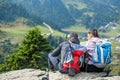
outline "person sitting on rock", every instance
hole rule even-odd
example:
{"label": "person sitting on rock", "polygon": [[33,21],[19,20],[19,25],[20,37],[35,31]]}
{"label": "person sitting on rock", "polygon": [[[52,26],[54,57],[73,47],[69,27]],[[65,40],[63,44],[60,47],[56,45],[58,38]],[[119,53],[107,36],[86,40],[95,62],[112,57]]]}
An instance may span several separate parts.
{"label": "person sitting on rock", "polygon": [[106,65],[99,65],[101,66],[93,64],[92,59],[92,55],[96,46],[96,44],[99,40],[100,38],[98,34],[97,29],[94,29],[90,32],[88,32],[88,41],[86,45],[87,51],[86,55],[87,61],[85,63],[85,68],[84,66],[85,70],[85,71],[90,72],[102,72],[105,66]]}
{"label": "person sitting on rock", "polygon": [[[59,44],[59,46],[54,51],[48,54],[48,63],[49,63],[49,68],[50,68],[50,70],[54,71],[53,70],[59,70],[61,72],[64,73],[64,71],[62,70],[63,64],[64,63],[65,55],[66,55],[66,52],[69,46],[70,47],[70,44],[73,43],[80,45],[80,42],[78,38],[78,36],[77,33],[74,32],[70,34],[70,39],[68,41],[66,41]],[[85,47],[83,47],[83,50],[86,50],[86,48]],[[85,48],[85,49],[84,48]],[[84,52],[85,52],[85,51]]]}

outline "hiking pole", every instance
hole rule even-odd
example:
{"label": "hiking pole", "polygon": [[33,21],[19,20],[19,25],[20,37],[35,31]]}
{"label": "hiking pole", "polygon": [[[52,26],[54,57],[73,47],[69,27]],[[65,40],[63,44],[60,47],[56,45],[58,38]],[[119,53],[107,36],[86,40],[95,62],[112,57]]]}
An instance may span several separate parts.
{"label": "hiking pole", "polygon": [[42,80],[49,80],[49,71],[47,67],[46,70],[45,76],[47,77],[43,77]]}
{"label": "hiking pole", "polygon": [[49,80],[49,73],[50,69],[49,58],[48,60],[48,68],[46,68],[46,71],[45,76],[47,77],[43,77],[42,80]]}
{"label": "hiking pole", "polygon": [[88,63],[88,59],[87,59],[85,68],[85,72],[87,72]]}
{"label": "hiking pole", "polygon": [[48,80],[49,80],[49,70],[50,69],[46,68],[46,76]]}

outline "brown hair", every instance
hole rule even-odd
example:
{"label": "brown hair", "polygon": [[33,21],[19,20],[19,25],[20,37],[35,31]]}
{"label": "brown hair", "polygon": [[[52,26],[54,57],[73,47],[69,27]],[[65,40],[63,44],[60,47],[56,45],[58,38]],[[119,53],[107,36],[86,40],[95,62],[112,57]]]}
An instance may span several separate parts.
{"label": "brown hair", "polygon": [[78,38],[78,34],[75,32],[73,32],[70,34],[70,38],[75,37],[73,38]]}
{"label": "brown hair", "polygon": [[98,32],[97,29],[93,29],[92,31],[88,32],[88,34],[92,34],[94,37],[98,37],[99,38]]}

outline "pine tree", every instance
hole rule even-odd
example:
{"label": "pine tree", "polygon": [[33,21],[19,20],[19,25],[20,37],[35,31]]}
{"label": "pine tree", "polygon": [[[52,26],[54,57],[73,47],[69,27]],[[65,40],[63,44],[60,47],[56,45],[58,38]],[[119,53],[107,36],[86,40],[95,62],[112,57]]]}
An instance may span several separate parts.
{"label": "pine tree", "polygon": [[11,58],[6,59],[4,65],[2,65],[2,70],[8,71],[9,70],[13,70],[27,68],[43,69],[46,67],[47,67],[47,55],[51,50],[51,46],[50,48],[49,44],[45,38],[41,35],[40,30],[39,28],[35,28],[35,29],[28,31],[28,32],[25,36],[25,37],[21,43],[19,47],[18,52],[17,54],[13,54],[9,57]]}

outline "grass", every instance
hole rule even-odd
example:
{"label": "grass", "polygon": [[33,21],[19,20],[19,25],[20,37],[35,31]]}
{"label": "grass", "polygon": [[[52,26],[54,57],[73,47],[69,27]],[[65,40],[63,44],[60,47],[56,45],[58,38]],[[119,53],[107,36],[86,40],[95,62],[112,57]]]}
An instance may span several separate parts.
{"label": "grass", "polygon": [[[0,28],[0,30],[5,32],[6,34],[5,38],[11,38],[13,43],[17,43],[21,42],[21,41],[24,37],[25,34],[30,30],[34,28],[34,27],[31,27],[26,25],[20,24],[22,25],[17,25],[13,27],[4,27]],[[39,27],[41,31],[42,34],[45,34],[50,33],[49,29],[46,27],[39,25],[35,27],[38,27]],[[63,37],[65,34],[56,30],[52,30],[54,31],[53,35],[58,36],[59,36]]]}
{"label": "grass", "polygon": [[110,31],[103,33],[104,32],[100,32],[100,34],[110,37],[114,37],[118,35],[119,33],[120,35],[120,28],[119,28],[115,30],[111,29]]}
{"label": "grass", "polygon": [[114,54],[119,53],[120,55],[120,51],[115,49],[117,48],[115,47],[120,46],[120,43],[114,40],[110,41],[112,42],[112,49],[113,53],[116,53]]}
{"label": "grass", "polygon": [[102,32],[100,32],[100,34],[110,37],[116,37],[119,33],[120,35],[120,24],[116,24],[117,29],[113,30],[115,29],[111,29],[111,30],[104,33]]}
{"label": "grass", "polygon": [[[68,28],[62,29],[64,31],[69,32],[73,32],[82,33],[86,33],[91,30],[87,29],[84,27],[80,25],[74,25]],[[108,38],[112,37],[116,37],[119,33],[120,35],[120,25],[117,25],[117,29],[113,30],[115,29],[111,29],[110,31],[104,32],[99,32],[100,35],[103,35],[108,37]]]}
{"label": "grass", "polygon": [[[120,63],[117,61],[120,61],[120,57],[119,59],[120,54],[120,50],[116,50],[116,47],[119,46],[120,46],[120,43],[114,40],[110,41],[112,42],[112,49],[113,57],[111,65],[112,72],[111,70],[110,74],[113,75],[120,75]],[[113,65],[112,66],[112,64],[113,64]]]}
{"label": "grass", "polygon": [[85,12],[84,15],[90,15],[88,16],[92,17],[94,16],[94,12]]}
{"label": "grass", "polygon": [[5,33],[6,31],[6,37],[4,38],[8,38],[12,39],[12,42],[15,43],[19,43],[23,38],[25,34],[26,32],[27,34],[27,31],[32,29],[32,28],[25,25],[18,25],[20,26],[10,27],[6,27],[0,28],[0,30],[4,31]]}
{"label": "grass", "polygon": [[77,9],[79,10],[83,9],[87,7],[86,4],[82,3],[83,2],[71,1],[66,1],[65,4],[68,9],[69,9],[69,5],[71,5]]}
{"label": "grass", "polygon": [[[46,27],[44,27],[39,25],[36,27],[39,27],[41,31],[42,34],[45,34],[50,33],[49,29]],[[56,36],[61,36],[61,37],[65,36],[65,34],[59,31],[53,29],[53,35]]]}
{"label": "grass", "polygon": [[62,29],[63,31],[72,32],[84,32],[84,33],[89,31],[90,30],[85,28],[85,27],[74,25],[76,26],[71,26],[70,28]]}
{"label": "grass", "polygon": [[21,26],[12,27],[0,28],[0,30],[7,32],[10,37],[10,35],[13,36],[17,36],[24,35],[28,30],[33,29],[27,26],[23,25]]}

